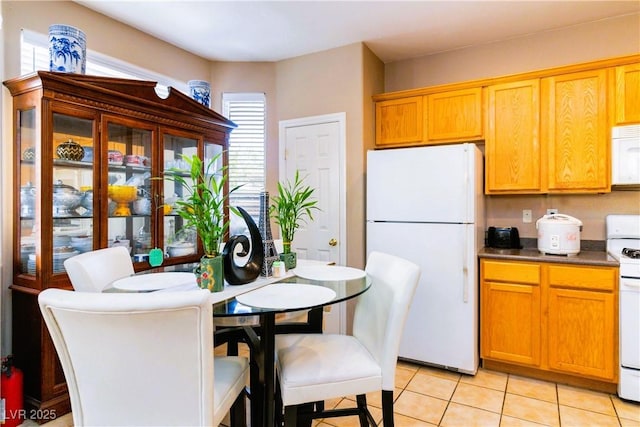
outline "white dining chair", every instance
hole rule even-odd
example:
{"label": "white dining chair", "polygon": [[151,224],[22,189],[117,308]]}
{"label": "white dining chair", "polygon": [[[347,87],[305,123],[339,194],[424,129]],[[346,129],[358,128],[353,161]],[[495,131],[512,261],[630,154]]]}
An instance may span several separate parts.
{"label": "white dining chair", "polygon": [[[353,335],[329,334],[302,334],[280,335],[276,337],[276,364],[278,384],[278,413],[282,413],[283,406],[285,427],[297,426],[298,421],[339,416],[359,415],[361,426],[376,424],[367,407],[365,393],[382,391],[383,425],[393,427],[393,393],[395,381],[395,372],[401,337],[407,315],[420,275],[420,268],[413,263],[398,257],[374,251],[369,256],[365,270],[372,283],[370,288],[358,297],[353,318]],[[324,410],[323,400],[356,394],[357,408]]]}
{"label": "white dining chair", "polygon": [[78,292],[49,288],[38,295],[39,306],[61,362],[69,392],[74,426],[218,426],[231,409],[232,425],[246,425],[244,390],[248,375],[248,360],[241,357],[213,357],[212,308],[209,291],[203,290],[164,293],[116,294]]}
{"label": "white dining chair", "polygon": [[82,292],[100,292],[114,281],[134,274],[134,267],[128,249],[122,246],[116,246],[92,251],[80,254],[69,258],[64,261],[64,267],[69,277],[74,290]]}

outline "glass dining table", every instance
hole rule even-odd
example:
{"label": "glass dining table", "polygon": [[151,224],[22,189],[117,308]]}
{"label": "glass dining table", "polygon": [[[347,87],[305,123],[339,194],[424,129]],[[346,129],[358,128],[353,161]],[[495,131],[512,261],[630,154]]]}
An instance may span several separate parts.
{"label": "glass dining table", "polygon": [[[216,326],[216,345],[224,341],[233,342],[238,339],[247,343],[250,349],[250,404],[251,425],[270,427],[276,424],[275,403],[275,338],[277,334],[301,332],[308,333],[322,333],[323,307],[356,297],[370,288],[372,282],[363,270],[347,267],[329,265],[319,261],[298,260],[298,266],[279,279],[259,277],[256,281],[243,285],[225,285],[224,291],[211,294],[214,322]],[[190,273],[197,264],[190,263],[155,268],[125,279],[123,283],[133,283],[133,279],[147,274],[162,273]],[[307,321],[286,322],[287,315],[307,312]],[[131,291],[131,287],[116,283],[105,292]],[[175,290],[198,289],[194,284],[183,283],[165,291]]]}

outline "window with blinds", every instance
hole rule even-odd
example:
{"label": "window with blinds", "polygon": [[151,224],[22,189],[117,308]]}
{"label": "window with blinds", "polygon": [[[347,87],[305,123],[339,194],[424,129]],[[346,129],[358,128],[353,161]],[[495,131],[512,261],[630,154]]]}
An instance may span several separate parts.
{"label": "window with blinds", "polygon": [[[243,185],[230,195],[230,205],[243,207],[253,218],[257,225],[259,220],[260,194],[265,188],[265,149],[266,127],[266,99],[264,93],[223,93],[222,97],[223,107],[223,115],[235,123],[238,127],[231,132],[229,144],[229,185],[231,189],[239,185]],[[242,219],[236,218],[232,214],[231,235],[246,233]]]}
{"label": "window with blinds", "polygon": [[[168,87],[170,86],[184,93],[189,94],[187,83],[164,76],[111,57],[87,49],[86,74],[98,76],[157,81],[156,91],[159,96],[165,98],[168,94]],[[49,70],[49,59],[48,36],[43,34],[23,29],[21,36],[21,76],[39,70]]]}

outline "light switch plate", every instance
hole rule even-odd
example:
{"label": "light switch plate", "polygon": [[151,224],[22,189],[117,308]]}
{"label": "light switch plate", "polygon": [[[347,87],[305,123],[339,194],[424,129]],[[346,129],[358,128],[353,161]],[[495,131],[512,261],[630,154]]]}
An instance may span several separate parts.
{"label": "light switch plate", "polygon": [[532,210],[528,209],[524,209],[522,212],[522,219],[523,223],[531,223],[532,221]]}

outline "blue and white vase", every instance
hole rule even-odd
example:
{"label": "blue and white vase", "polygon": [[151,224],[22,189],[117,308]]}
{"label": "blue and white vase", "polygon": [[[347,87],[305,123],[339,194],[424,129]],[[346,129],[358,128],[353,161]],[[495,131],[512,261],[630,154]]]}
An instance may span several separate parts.
{"label": "blue and white vase", "polygon": [[49,27],[49,41],[50,71],[81,74],[85,74],[86,68],[86,37],[84,32],[72,26],[60,24],[56,24]]}
{"label": "blue and white vase", "polygon": [[210,98],[211,90],[210,83],[206,81],[200,80],[188,80],[189,93],[190,97],[209,108],[210,108]]}

